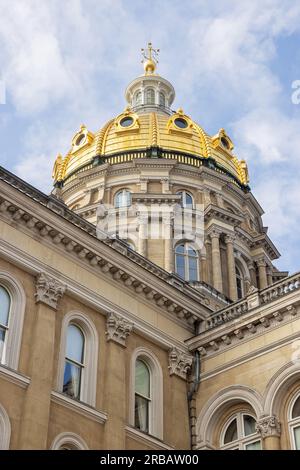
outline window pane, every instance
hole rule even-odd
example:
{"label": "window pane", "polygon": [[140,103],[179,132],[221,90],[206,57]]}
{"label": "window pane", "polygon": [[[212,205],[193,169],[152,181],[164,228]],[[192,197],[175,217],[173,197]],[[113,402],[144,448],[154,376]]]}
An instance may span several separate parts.
{"label": "window pane", "polygon": [[149,430],[149,404],[148,400],[144,398],[137,395],[135,395],[135,427],[140,430],[144,432],[148,432]]}
{"label": "window pane", "polygon": [[184,261],[184,257],[185,256],[176,254],[176,273],[181,277],[184,279],[185,279],[185,270]]}
{"label": "window pane", "polygon": [[136,362],[135,373],[135,392],[146,397],[150,398],[150,375],[149,370],[145,363],[141,360],[137,360]]}
{"label": "window pane", "polygon": [[138,105],[142,102],[141,101],[142,96],[141,92],[137,92],[135,100],[135,104]]}
{"label": "window pane", "polygon": [[300,426],[295,428],[294,429],[294,434],[295,444],[295,448],[298,450],[300,450]]}
{"label": "window pane", "polygon": [[4,346],[5,336],[6,330],[2,328],[0,328],[0,363],[4,362],[4,359],[3,354]]}
{"label": "window pane", "polygon": [[300,417],[300,395],[295,402],[294,406],[293,407],[292,414],[292,418]]}
{"label": "window pane", "polygon": [[146,92],[146,104],[155,104],[155,94],[154,90],[150,89],[149,88]]}
{"label": "window pane", "polygon": [[165,97],[164,93],[160,92],[159,95],[159,103],[161,106],[165,106]]}
{"label": "window pane", "polygon": [[67,338],[66,357],[80,363],[84,362],[83,361],[84,342],[84,338],[83,334],[79,328],[77,326],[73,325],[69,325],[67,332]]}
{"label": "window pane", "polygon": [[237,438],[237,422],[235,418],[229,425],[226,431],[224,439],[224,444],[226,444],[236,440]]}
{"label": "window pane", "polygon": [[192,281],[196,281],[198,280],[197,263],[197,258],[191,257],[189,255],[189,280]]}
{"label": "window pane", "polygon": [[80,398],[80,393],[81,371],[81,367],[66,361],[65,363],[64,378],[63,389],[63,393],[65,393],[73,398],[78,399]]}
{"label": "window pane", "polygon": [[187,193],[185,195],[185,205],[188,206],[192,206],[193,204],[193,200],[191,195]]}
{"label": "window pane", "polygon": [[131,194],[130,192],[126,190],[121,190],[123,191],[118,192],[115,198],[115,206],[116,208],[127,207],[131,205]]}
{"label": "window pane", "polygon": [[247,436],[256,432],[255,427],[256,422],[254,418],[248,415],[244,415],[243,417],[244,425],[244,435]]}
{"label": "window pane", "polygon": [[181,245],[177,245],[176,249],[176,253],[182,253],[183,255],[184,251],[184,246],[182,243]]}
{"label": "window pane", "polygon": [[256,441],[256,442],[251,443],[245,446],[245,449],[248,450],[261,450],[261,443],[260,441]]}
{"label": "window pane", "polygon": [[0,286],[0,324],[7,326],[8,324],[8,318],[10,306],[10,297],[7,291],[4,287]]}

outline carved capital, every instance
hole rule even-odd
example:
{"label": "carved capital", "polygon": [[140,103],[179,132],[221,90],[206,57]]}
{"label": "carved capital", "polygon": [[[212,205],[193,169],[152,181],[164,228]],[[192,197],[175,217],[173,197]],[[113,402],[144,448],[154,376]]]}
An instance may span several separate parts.
{"label": "carved capital", "polygon": [[256,260],[256,262],[258,267],[265,267],[267,266],[266,259],[263,257]]}
{"label": "carved capital", "polygon": [[256,431],[260,433],[261,433],[262,438],[264,438],[272,436],[280,436],[281,432],[281,425],[276,416],[268,416],[264,415],[257,421],[256,426]]}
{"label": "carved capital", "polygon": [[106,337],[107,341],[114,341],[123,346],[125,346],[125,344],[127,337],[131,332],[133,328],[133,323],[114,313],[110,312],[107,317],[106,328]]}
{"label": "carved capital", "polygon": [[186,374],[191,367],[193,361],[192,356],[186,354],[174,347],[169,351],[169,367],[168,365],[170,375],[176,375],[184,379],[186,379]]}
{"label": "carved capital", "polygon": [[212,229],[209,233],[209,235],[211,239],[216,238],[218,238],[219,239],[222,233],[222,230],[217,228]]}
{"label": "carved capital", "polygon": [[51,307],[56,310],[59,299],[62,297],[65,291],[66,287],[58,281],[47,274],[41,272],[37,277],[36,284],[36,288],[35,299],[36,303],[41,302]]}
{"label": "carved capital", "polygon": [[228,244],[233,244],[236,237],[234,234],[230,234],[232,235],[226,235],[225,238],[225,243]]}

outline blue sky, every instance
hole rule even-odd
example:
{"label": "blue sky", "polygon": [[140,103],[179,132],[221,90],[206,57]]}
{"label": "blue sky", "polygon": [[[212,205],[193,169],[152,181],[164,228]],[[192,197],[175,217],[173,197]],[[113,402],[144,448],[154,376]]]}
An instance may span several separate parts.
{"label": "blue sky", "polygon": [[300,251],[298,231],[300,227],[300,106],[292,103],[292,83],[300,78],[300,2],[296,0],[188,0],[154,0],[150,1],[138,0],[0,0],[1,21],[0,26],[0,79],[4,80],[6,88],[6,104],[0,104],[0,133],[1,145],[0,164],[46,192],[51,190],[51,171],[56,154],[67,152],[73,135],[83,122],[92,131],[96,131],[110,118],[121,112],[125,107],[124,91],[127,84],[141,72],[140,49],[150,41],[161,50],[158,72],[173,83],[176,91],[175,109],[181,107],[209,133],[213,134],[223,127],[234,141],[236,155],[248,161],[251,189],[265,211],[264,224],[270,227],[268,233],[283,255],[275,265],[292,272],[300,269]]}

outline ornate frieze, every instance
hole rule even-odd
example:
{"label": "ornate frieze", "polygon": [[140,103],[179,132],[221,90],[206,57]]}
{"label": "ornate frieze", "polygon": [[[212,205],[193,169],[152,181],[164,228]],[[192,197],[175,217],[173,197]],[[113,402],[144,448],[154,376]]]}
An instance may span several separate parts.
{"label": "ornate frieze", "polygon": [[112,312],[110,312],[107,317],[106,328],[106,337],[107,341],[113,341],[123,346],[126,346],[126,340],[133,328],[133,323],[118,315]]}
{"label": "ornate frieze", "polygon": [[59,300],[63,295],[65,291],[66,287],[60,282],[55,279],[44,273],[40,273],[37,278],[36,283],[36,290],[35,297],[36,303],[41,302],[51,307],[56,310]]}
{"label": "ornate frieze", "polygon": [[186,379],[186,375],[189,369],[191,368],[193,359],[190,355],[186,354],[178,349],[174,347],[169,351],[169,367],[168,365],[170,375],[176,375],[184,379]]}
{"label": "ornate frieze", "polygon": [[263,416],[257,421],[256,426],[256,431],[260,433],[263,439],[264,438],[272,436],[280,436],[281,432],[281,425],[277,417],[273,415],[274,416]]}

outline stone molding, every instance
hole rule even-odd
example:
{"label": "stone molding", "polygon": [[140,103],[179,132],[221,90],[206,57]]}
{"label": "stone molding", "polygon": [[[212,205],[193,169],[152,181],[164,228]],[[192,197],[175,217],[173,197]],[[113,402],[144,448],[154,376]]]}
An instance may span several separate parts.
{"label": "stone molding", "polygon": [[37,277],[36,282],[36,288],[35,299],[36,303],[40,302],[45,304],[56,310],[57,310],[58,306],[58,301],[61,299],[67,287],[55,279],[44,273],[40,273]]}
{"label": "stone molding", "polygon": [[133,329],[133,323],[118,315],[110,311],[107,316],[106,329],[106,333],[105,331],[107,341],[113,341],[123,346],[126,346],[126,340],[129,335]]}
{"label": "stone molding", "polygon": [[263,439],[264,438],[271,437],[273,436],[280,437],[281,433],[281,425],[278,419],[275,415],[271,416],[269,416],[263,415],[257,422],[255,427],[256,431],[260,433]]}
{"label": "stone molding", "polygon": [[186,380],[187,371],[188,372],[192,365],[193,360],[192,356],[186,354],[174,347],[175,348],[170,349],[169,354],[169,365],[168,367],[170,375],[176,375]]}

